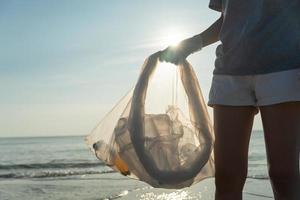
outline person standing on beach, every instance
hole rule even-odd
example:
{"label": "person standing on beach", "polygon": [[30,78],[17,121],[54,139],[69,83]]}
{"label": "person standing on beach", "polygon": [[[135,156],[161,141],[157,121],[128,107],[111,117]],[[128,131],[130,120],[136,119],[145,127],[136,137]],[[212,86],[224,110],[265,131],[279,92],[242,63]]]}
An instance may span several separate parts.
{"label": "person standing on beach", "polygon": [[216,193],[215,200],[240,200],[247,175],[248,155],[248,148],[254,117],[259,111],[261,115],[266,145],[269,174],[275,200],[300,200],[299,154],[300,148],[300,0],[253,0],[249,1],[233,0],[210,0],[209,8],[221,12],[221,17],[206,30],[200,34],[182,41],[177,47],[169,47],[161,52],[159,59],[176,64],[190,55],[204,47],[220,40],[221,44],[216,49],[216,59],[208,105],[213,107],[214,119],[215,145],[214,149],[216,170],[215,177]]}

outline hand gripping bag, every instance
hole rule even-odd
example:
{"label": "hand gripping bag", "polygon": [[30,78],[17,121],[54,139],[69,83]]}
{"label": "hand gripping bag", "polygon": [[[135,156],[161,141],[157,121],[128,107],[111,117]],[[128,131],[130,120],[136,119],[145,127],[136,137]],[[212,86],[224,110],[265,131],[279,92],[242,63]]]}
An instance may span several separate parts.
{"label": "hand gripping bag", "polygon": [[191,65],[185,60],[179,63],[177,66],[159,61],[159,53],[151,55],[145,62],[135,88],[119,101],[116,105],[103,119],[86,139],[86,141],[95,155],[107,165],[126,176],[144,181],[154,187],[168,188],[178,189],[190,186],[206,178],[214,175],[213,145],[214,141],[212,126],[197,78]]}

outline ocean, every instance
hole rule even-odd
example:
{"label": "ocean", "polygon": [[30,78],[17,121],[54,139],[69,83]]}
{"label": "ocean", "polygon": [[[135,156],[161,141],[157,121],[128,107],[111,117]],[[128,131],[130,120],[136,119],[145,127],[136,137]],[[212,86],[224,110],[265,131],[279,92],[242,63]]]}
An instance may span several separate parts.
{"label": "ocean", "polygon": [[[131,191],[142,189],[149,188],[146,184],[131,180],[116,173],[96,158],[86,145],[84,140],[84,136],[67,136],[65,137],[38,137],[16,138],[0,138],[0,199],[18,199],[20,195],[22,199],[26,199],[24,195],[22,197],[22,190],[17,186],[36,186],[41,190],[36,190],[37,194],[35,194],[35,190],[30,190],[30,196],[37,197],[40,195],[40,199],[60,199],[52,195],[51,197],[47,196],[47,192],[55,191],[55,187],[50,190],[44,189],[45,182],[53,184],[58,188],[64,184],[59,184],[62,180],[66,183],[76,185],[86,184],[81,190],[88,189],[92,192],[94,188],[98,192],[95,199],[111,199],[117,197],[125,196]],[[265,148],[262,131],[253,131],[250,144],[248,178],[258,181],[263,180],[268,180],[267,169],[267,164],[265,152]],[[90,194],[88,199],[93,199]],[[38,193],[43,190],[42,194]],[[61,194],[60,198],[64,199]],[[70,199],[76,199],[76,194],[75,197]],[[15,188],[11,185],[16,185]]]}
{"label": "ocean", "polygon": [[10,138],[0,138],[0,178],[5,179],[16,178],[20,179],[29,178],[66,177],[77,175],[95,174],[113,172],[109,168],[105,167],[89,150],[87,146],[85,145],[83,136],[69,136],[65,137],[44,137]]}

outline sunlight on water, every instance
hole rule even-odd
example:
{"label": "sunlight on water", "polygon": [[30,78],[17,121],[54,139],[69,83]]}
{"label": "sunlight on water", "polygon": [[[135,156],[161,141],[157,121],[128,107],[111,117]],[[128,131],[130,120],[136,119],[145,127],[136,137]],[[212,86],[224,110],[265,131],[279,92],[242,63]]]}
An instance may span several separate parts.
{"label": "sunlight on water", "polygon": [[128,195],[129,191],[127,190],[125,190],[121,192],[118,196],[119,197],[120,197]]}
{"label": "sunlight on water", "polygon": [[201,193],[198,194],[200,195],[195,196],[195,194],[193,195],[189,194],[189,192],[180,190],[177,191],[169,193],[156,194],[153,192],[146,193],[141,195],[139,199],[142,200],[186,200],[201,199]]}

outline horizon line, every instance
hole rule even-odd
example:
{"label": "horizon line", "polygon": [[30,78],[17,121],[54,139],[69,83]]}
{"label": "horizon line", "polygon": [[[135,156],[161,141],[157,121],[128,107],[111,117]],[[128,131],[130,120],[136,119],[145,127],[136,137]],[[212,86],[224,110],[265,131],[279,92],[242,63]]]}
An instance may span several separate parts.
{"label": "horizon line", "polygon": [[[0,136],[0,138],[5,139],[21,138],[46,138],[61,137],[85,137],[89,135],[90,134],[82,134],[78,135],[45,135],[39,136],[35,135],[29,136],[31,135],[19,136]],[[254,129],[256,130],[252,130],[252,132],[259,132],[264,130],[261,129]]]}

